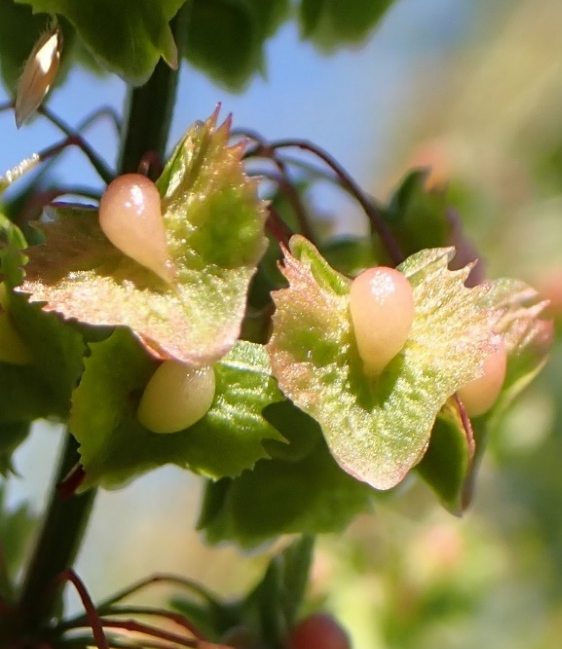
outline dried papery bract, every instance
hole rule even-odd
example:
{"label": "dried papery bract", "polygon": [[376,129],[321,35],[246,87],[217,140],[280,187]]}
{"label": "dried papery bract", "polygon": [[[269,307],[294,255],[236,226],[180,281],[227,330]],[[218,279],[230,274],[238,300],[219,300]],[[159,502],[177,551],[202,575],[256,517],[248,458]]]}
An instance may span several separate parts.
{"label": "dried papery bract", "polygon": [[171,282],[173,278],[173,265],[169,257],[166,235],[161,209],[160,195],[156,186],[150,179],[140,174],[125,174],[113,180],[106,189],[101,199],[99,209],[99,219],[101,228],[109,240],[126,255],[154,272],[167,282]]}
{"label": "dried papery bract", "polygon": [[497,335],[493,340],[495,351],[490,355],[486,357],[483,363],[483,375],[468,383],[458,390],[458,395],[461,400],[468,415],[472,417],[484,414],[494,405],[501,391],[506,376],[507,354],[505,344],[501,336]]}
{"label": "dried papery bract", "polygon": [[59,69],[63,40],[62,31],[58,23],[54,22],[51,26],[41,37],[36,44],[27,60],[17,88],[15,100],[15,114],[16,124],[18,128],[30,117],[35,113],[48,93]]}
{"label": "dried papery bract", "polygon": [[189,427],[201,419],[208,411],[214,399],[215,389],[215,377],[213,368],[209,366],[195,368],[175,360],[167,360],[161,364],[149,381],[142,396],[137,413],[139,422],[150,431],[157,433],[174,433]]}
{"label": "dried papery bract", "polygon": [[385,267],[375,267],[362,272],[352,283],[350,293],[350,312],[359,353],[364,363],[366,373],[370,375],[378,375],[403,347],[410,332],[414,316],[414,301],[411,287],[406,277],[396,269]]}

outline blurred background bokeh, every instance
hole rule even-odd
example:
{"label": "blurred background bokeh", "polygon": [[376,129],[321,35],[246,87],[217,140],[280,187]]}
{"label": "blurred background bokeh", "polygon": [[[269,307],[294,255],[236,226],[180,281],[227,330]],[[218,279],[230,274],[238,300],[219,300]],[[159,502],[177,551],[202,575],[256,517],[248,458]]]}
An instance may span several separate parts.
{"label": "blurred background bokeh", "polygon": [[[562,318],[562,2],[549,0],[399,0],[365,46],[323,57],[300,41],[294,25],[285,26],[268,46],[268,78],[254,80],[243,95],[232,95],[216,87],[194,70],[184,68],[172,139],[176,140],[193,120],[205,118],[221,100],[224,112],[234,112],[234,125],[254,128],[268,137],[300,136],[313,140],[331,152],[367,190],[384,200],[410,166],[431,166],[431,183],[448,185],[450,200],[486,261],[489,276],[517,276],[540,288],[553,301],[552,316]],[[361,517],[343,535],[320,540],[311,589],[311,600],[337,614],[351,631],[356,649],[471,649],[477,646],[512,649],[559,649],[562,635],[562,350],[557,341],[547,368],[497,426],[481,469],[474,504],[461,520],[442,510],[428,489],[413,479],[377,505],[372,515]],[[172,467],[141,478],[120,492],[100,493],[77,569],[95,597],[101,597],[152,571],[172,571],[192,577],[223,594],[241,593],[256,578],[271,547],[246,555],[231,547],[207,548],[194,530],[200,489],[198,480]],[[15,464],[20,475],[7,484],[7,500],[14,509],[29,501],[33,511],[40,511],[61,439],[58,428],[44,423],[17,454]],[[120,110],[125,90],[119,79],[97,78],[77,69],[52,96],[48,106],[71,124],[80,122],[95,106],[108,105]],[[8,169],[23,158],[57,140],[57,132],[41,118],[16,132],[12,114],[0,114],[0,167]],[[338,232],[366,232],[366,225],[359,211],[327,188],[314,194],[320,210],[335,220]],[[56,176],[67,184],[99,186],[99,181],[79,152],[67,152],[56,166]],[[110,123],[101,123],[88,131],[89,142],[109,160],[115,160],[117,142]],[[167,595],[163,590],[152,594],[153,602]]]}

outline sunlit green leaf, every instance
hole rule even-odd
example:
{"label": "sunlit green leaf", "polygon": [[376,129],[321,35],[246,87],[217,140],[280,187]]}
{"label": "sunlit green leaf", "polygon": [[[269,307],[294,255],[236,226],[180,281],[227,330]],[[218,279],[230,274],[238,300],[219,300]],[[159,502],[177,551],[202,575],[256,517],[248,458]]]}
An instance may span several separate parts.
{"label": "sunlit green leaf", "polygon": [[349,280],[333,271],[304,238],[294,237],[291,244],[292,255],[286,254],[284,272],[291,286],[274,294],[277,310],[274,316],[274,333],[268,346],[275,375],[284,394],[300,408],[319,422],[332,453],[344,470],[376,488],[387,489],[397,484],[420,459],[428,446],[430,433],[439,410],[459,387],[480,375],[484,358],[492,352],[491,332],[500,315],[492,309],[479,306],[488,287],[468,289],[463,284],[470,269],[452,272],[447,269],[452,253],[450,249],[425,250],[407,259],[399,268],[406,275],[413,289],[415,308],[414,324],[403,350],[395,357],[376,380],[369,379],[364,373],[352,330],[348,304]]}
{"label": "sunlit green leaf", "polygon": [[482,301],[485,306],[501,310],[502,316],[496,327],[497,332],[503,335],[508,355],[506,378],[500,397],[490,412],[485,417],[495,418],[500,416],[514,399],[533,379],[544,365],[553,340],[553,322],[539,318],[549,303],[541,299],[537,291],[522,281],[505,278],[491,282],[490,291],[484,296]]}
{"label": "sunlit green leaf", "polygon": [[281,398],[271,376],[267,356],[261,346],[242,342],[214,367],[216,382],[215,400],[206,416],[189,428],[173,434],[156,434],[145,429],[137,420],[137,409],[142,392],[157,366],[126,329],[118,329],[108,340],[90,345],[92,354],[86,359],[83,377],[73,396],[70,428],[80,444],[81,461],[86,473],[84,488],[96,485],[113,488],[151,469],[169,463],[215,478],[239,475],[244,469],[252,467],[256,461],[267,456],[262,443],[268,439],[282,439],[281,435],[260,415],[264,407]]}
{"label": "sunlit green leaf", "polygon": [[218,360],[233,347],[238,337],[245,310],[248,285],[266,245],[264,233],[265,203],[256,197],[256,182],[246,177],[241,163],[242,147],[228,145],[229,121],[216,128],[216,112],[207,122],[195,124],[176,148],[158,183],[169,252],[176,271],[173,280],[168,283],[115,248],[101,231],[96,209],[79,206],[62,207],[53,211],[53,220],[41,226],[45,236],[45,243],[28,249],[29,261],[21,290],[31,294],[31,300],[45,303],[44,309],[93,325],[128,325],[151,352],[163,357],[171,356],[193,365],[205,365]]}

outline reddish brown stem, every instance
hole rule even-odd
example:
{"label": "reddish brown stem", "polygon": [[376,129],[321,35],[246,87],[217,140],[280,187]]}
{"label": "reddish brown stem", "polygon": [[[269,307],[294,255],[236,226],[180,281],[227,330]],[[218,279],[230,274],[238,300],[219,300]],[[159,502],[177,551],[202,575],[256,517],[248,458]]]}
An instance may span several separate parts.
{"label": "reddish brown stem", "polygon": [[[273,149],[256,133],[252,131],[248,131],[247,136],[257,143],[251,153],[246,153],[244,157],[247,158],[255,155],[268,158],[278,169],[279,175],[273,178],[279,185],[281,189],[287,197],[294,211],[302,233],[308,239],[314,242],[314,234],[310,225],[308,216],[299,194],[291,181],[286,163],[276,155]],[[239,130],[238,134],[242,135],[244,133]]]}
{"label": "reddish brown stem", "polygon": [[274,158],[274,152],[281,149],[290,148],[298,148],[309,152],[321,159],[332,169],[338,178],[342,187],[352,195],[362,207],[370,221],[372,229],[376,232],[387,251],[393,263],[397,265],[404,260],[404,256],[378,209],[374,204],[373,200],[366,195],[351,176],[331,155],[321,148],[306,140],[296,139],[287,139],[270,143],[265,146],[259,142],[246,156],[257,155]]}
{"label": "reddish brown stem", "polygon": [[110,649],[104,633],[102,624],[92,600],[84,584],[72,569],[68,569],[61,573],[55,581],[55,586],[60,585],[67,581],[73,584],[81,600],[85,610],[88,623],[92,631],[94,639],[99,649]]}
{"label": "reddish brown stem", "polygon": [[[278,174],[266,171],[258,171],[256,176],[270,180],[276,183],[289,202],[294,212],[302,233],[309,241],[314,241],[314,235],[308,222],[309,218],[306,210],[302,202],[299,194],[290,180],[287,175]],[[288,227],[284,222],[284,228],[290,232]]]}
{"label": "reddish brown stem", "polygon": [[268,212],[268,217],[266,221],[266,228],[277,241],[287,247],[292,233],[279,214],[269,205]]}
{"label": "reddish brown stem", "polygon": [[85,478],[85,472],[81,464],[76,464],[62,481],[56,485],[57,490],[59,495],[62,500],[66,500],[75,494],[78,488],[82,483]]}
{"label": "reddish brown stem", "polygon": [[474,458],[475,450],[475,440],[471,421],[461,400],[455,392],[454,398],[458,411],[460,415],[468,445],[470,454],[470,462]]}
{"label": "reddish brown stem", "polygon": [[181,587],[189,591],[198,595],[203,599],[213,604],[217,604],[216,599],[204,588],[196,582],[176,575],[165,573],[157,573],[135,583],[112,596],[98,605],[98,610],[102,612],[115,603],[120,601],[136,593],[142,589],[149,586],[160,583],[169,584]]}
{"label": "reddish brown stem", "polygon": [[103,628],[123,629],[122,630],[140,633],[155,638],[171,642],[194,649],[232,649],[223,645],[217,644],[194,638],[188,638],[162,630],[152,626],[144,624],[132,619],[123,621],[106,618],[99,618]]}
{"label": "reddish brown stem", "polygon": [[[171,621],[186,630],[195,637],[201,640],[205,639],[202,633],[183,615],[162,608],[143,606],[112,606],[104,608],[103,613],[106,615],[121,616],[126,615],[133,616],[131,615],[158,617]],[[58,630],[64,630],[81,627],[87,619],[86,616],[79,616],[57,626]]]}
{"label": "reddish brown stem", "polygon": [[154,180],[160,176],[162,172],[162,162],[156,151],[147,151],[142,157],[137,172]]}

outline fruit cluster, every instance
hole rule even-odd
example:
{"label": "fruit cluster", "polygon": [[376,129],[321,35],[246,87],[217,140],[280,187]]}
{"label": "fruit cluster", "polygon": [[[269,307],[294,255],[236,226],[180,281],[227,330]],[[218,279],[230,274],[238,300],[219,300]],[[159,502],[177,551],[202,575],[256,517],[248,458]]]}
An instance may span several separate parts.
{"label": "fruit cluster", "polygon": [[[384,267],[375,267],[364,271],[353,280],[350,292],[350,310],[356,342],[360,356],[364,364],[366,374],[372,377],[379,375],[393,358],[402,350],[410,334],[415,315],[415,305],[412,289],[406,277],[396,269]],[[507,358],[505,345],[501,336],[492,333],[492,344],[495,351],[484,360],[482,376],[463,386],[458,393],[468,415],[477,416],[484,414],[493,406],[501,390],[505,378]]]}

